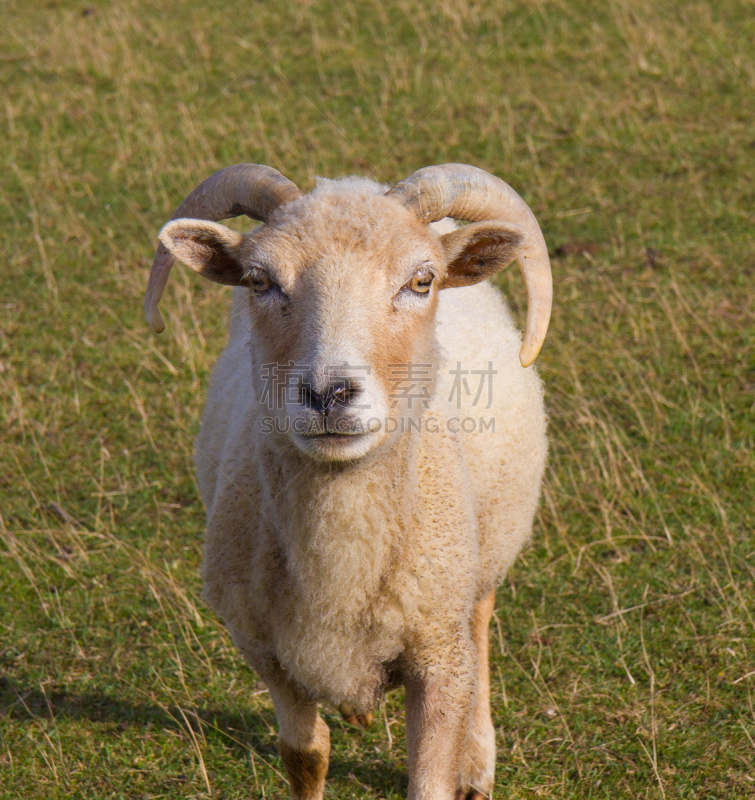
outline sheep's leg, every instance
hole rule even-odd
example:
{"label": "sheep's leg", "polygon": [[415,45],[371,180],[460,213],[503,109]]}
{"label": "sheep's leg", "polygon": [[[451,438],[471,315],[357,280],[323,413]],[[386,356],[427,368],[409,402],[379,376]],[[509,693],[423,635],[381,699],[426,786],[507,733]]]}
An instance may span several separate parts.
{"label": "sheep's leg", "polygon": [[491,717],[488,652],[489,648],[489,625],[495,603],[495,591],[491,591],[487,596],[477,603],[473,613],[471,625],[471,634],[477,654],[477,683],[471,723],[469,735],[463,752],[457,792],[457,800],[481,800],[492,795],[495,764],[495,733]]}
{"label": "sheep's leg", "polygon": [[405,678],[406,694],[406,718],[409,770],[409,800],[453,800],[459,779],[461,760],[469,729],[475,685],[476,659],[472,641],[456,641],[446,649],[443,658],[421,658],[422,663],[436,665],[419,671],[409,670],[410,677]]}
{"label": "sheep's leg", "polygon": [[330,752],[330,738],[329,729],[318,713],[317,704],[301,696],[299,692],[286,681],[283,671],[279,668],[261,676],[269,690],[274,703],[279,729],[279,751],[287,771],[293,800],[322,800]]}
{"label": "sheep's leg", "polygon": [[342,703],[339,707],[339,710],[344,720],[352,725],[357,725],[365,729],[369,727],[373,721],[373,712],[368,712],[364,714],[357,714],[353,707],[346,703]]}
{"label": "sheep's leg", "polygon": [[275,707],[279,731],[279,751],[287,771],[293,800],[322,800],[330,750],[330,735],[328,727],[319,715],[316,703],[304,697],[288,679],[287,675],[275,658],[252,639],[230,626],[233,640],[249,664],[259,675],[269,691]]}

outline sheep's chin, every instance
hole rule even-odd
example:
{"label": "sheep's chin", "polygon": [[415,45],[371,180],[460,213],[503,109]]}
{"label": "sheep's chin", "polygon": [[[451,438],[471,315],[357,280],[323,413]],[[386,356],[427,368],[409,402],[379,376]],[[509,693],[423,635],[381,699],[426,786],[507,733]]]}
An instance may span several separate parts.
{"label": "sheep's chin", "polygon": [[299,450],[314,460],[322,462],[336,462],[355,461],[365,456],[380,443],[381,438],[378,433],[368,432],[360,434],[320,435],[314,435],[291,434],[291,439]]}

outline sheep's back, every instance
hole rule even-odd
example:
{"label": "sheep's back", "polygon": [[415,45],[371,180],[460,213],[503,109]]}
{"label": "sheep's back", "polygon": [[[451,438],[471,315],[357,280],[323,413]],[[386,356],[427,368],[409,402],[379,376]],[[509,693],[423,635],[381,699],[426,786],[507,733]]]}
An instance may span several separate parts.
{"label": "sheep's back", "polygon": [[[521,339],[500,292],[486,281],[475,286],[441,291],[437,320],[437,336],[443,355],[438,392],[440,402],[462,400],[455,412],[460,419],[471,418],[476,424],[474,432],[462,434],[461,439],[471,490],[475,498],[479,522],[482,571],[481,594],[500,582],[522,546],[530,536],[547,452],[546,425],[542,386],[534,367],[522,368],[518,357]],[[487,385],[478,402],[473,404],[480,376],[468,375],[470,394],[454,392],[454,372],[459,364],[466,370],[493,368],[496,372],[492,377],[492,402],[488,408]]]}
{"label": "sheep's back", "polygon": [[199,487],[203,502],[209,514],[212,508],[217,484],[218,467],[222,462],[224,449],[239,438],[234,434],[234,427],[242,424],[248,418],[254,402],[254,394],[252,382],[252,356],[247,337],[251,322],[248,304],[248,290],[244,288],[235,288],[229,328],[229,340],[217,362],[211,376],[207,399],[195,445],[195,459]]}

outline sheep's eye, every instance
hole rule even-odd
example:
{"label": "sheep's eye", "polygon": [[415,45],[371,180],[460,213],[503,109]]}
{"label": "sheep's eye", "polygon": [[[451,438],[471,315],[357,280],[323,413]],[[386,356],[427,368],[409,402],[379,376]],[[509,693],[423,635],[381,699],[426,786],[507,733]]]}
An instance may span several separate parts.
{"label": "sheep's eye", "polygon": [[434,275],[428,267],[423,266],[416,271],[407,285],[408,288],[412,291],[419,294],[427,294],[430,290],[434,277]]}
{"label": "sheep's eye", "polygon": [[248,271],[246,277],[249,284],[254,293],[260,294],[268,291],[275,285],[267,273],[262,269],[258,267],[254,267]]}

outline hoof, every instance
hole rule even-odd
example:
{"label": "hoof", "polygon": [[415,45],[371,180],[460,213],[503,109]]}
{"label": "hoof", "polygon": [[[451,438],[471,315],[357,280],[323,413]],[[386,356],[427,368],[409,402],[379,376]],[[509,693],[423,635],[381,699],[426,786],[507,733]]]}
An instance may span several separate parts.
{"label": "hoof", "polygon": [[344,720],[350,724],[359,726],[364,729],[368,728],[372,723],[373,719],[373,715],[370,711],[365,714],[357,714],[352,707],[345,703],[344,703],[339,706],[339,710]]}

